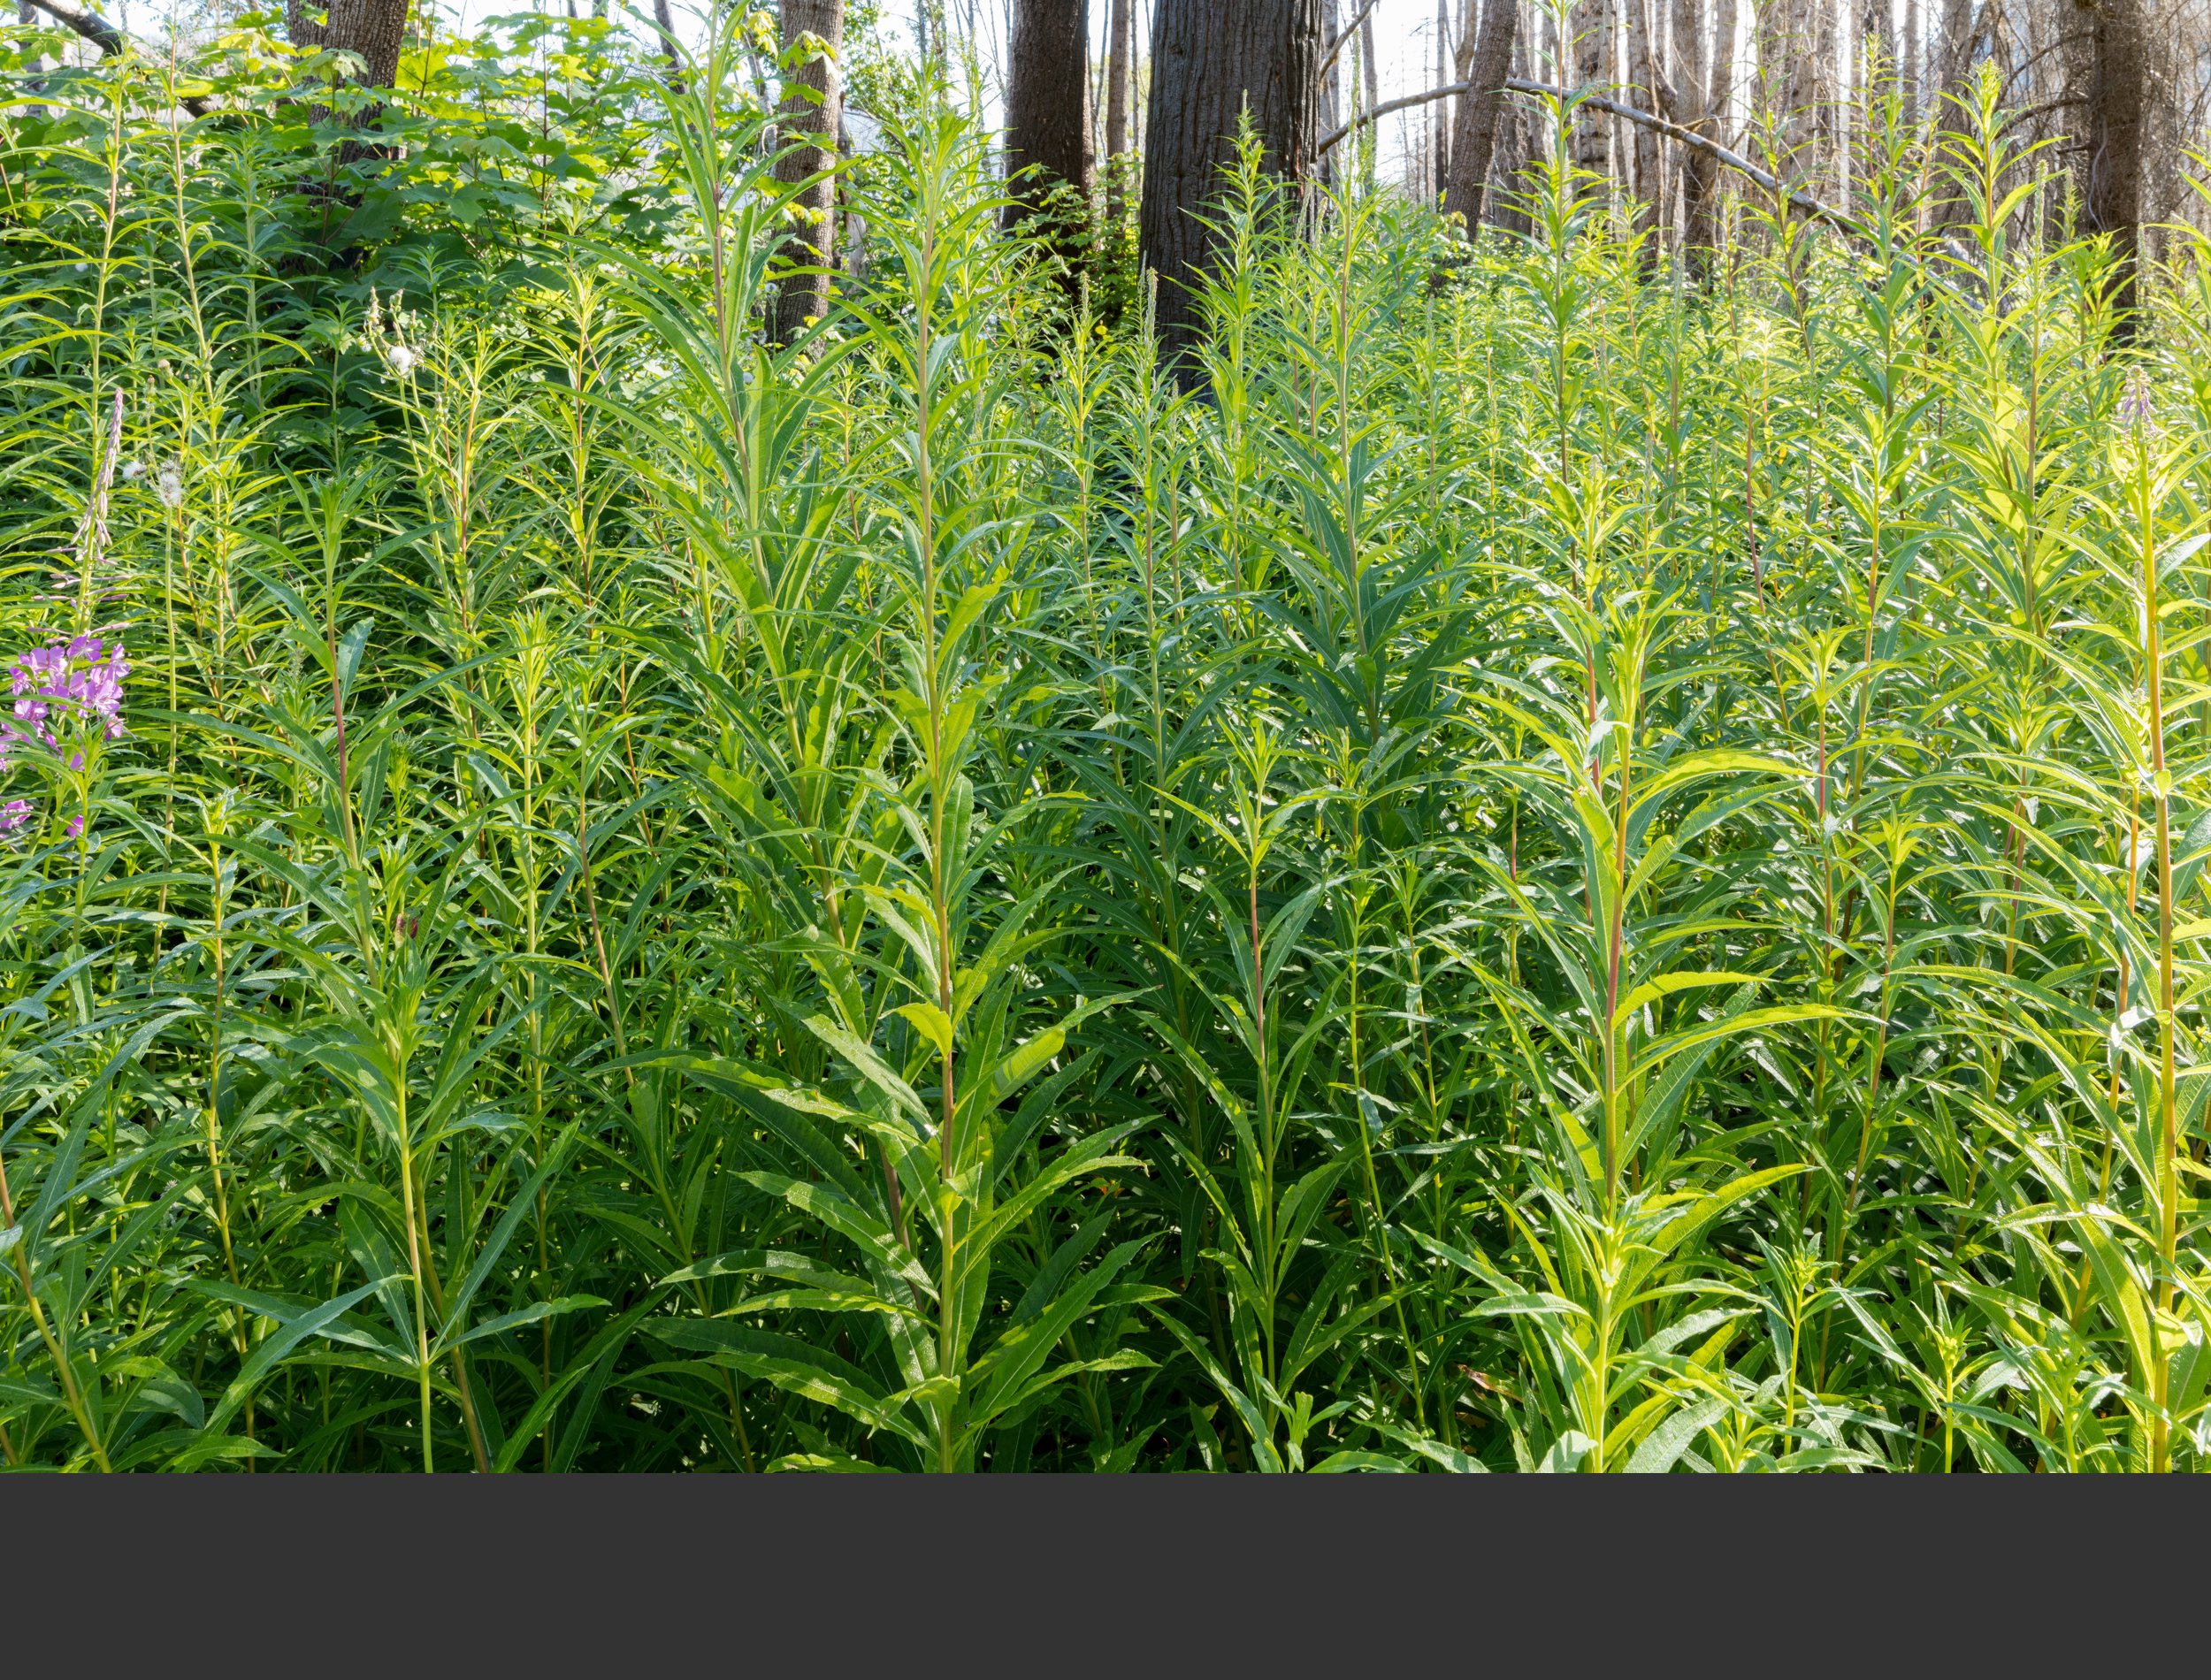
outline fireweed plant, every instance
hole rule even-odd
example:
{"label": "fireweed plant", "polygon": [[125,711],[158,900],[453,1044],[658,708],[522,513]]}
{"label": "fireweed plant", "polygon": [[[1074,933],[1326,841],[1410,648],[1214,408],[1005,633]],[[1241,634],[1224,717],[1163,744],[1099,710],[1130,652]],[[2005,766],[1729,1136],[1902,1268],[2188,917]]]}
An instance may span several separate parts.
{"label": "fireweed plant", "polygon": [[[1740,201],[1725,261],[1676,277],[1563,160],[1521,179],[1526,234],[1458,241],[1427,211],[1354,181],[1292,202],[1249,155],[1230,185],[1205,343],[1179,370],[1157,364],[1140,296],[1103,315],[999,221],[990,149],[946,80],[876,73],[883,143],[844,166],[864,237],[827,317],[787,347],[762,334],[791,205],[761,109],[780,70],[750,23],[708,44],[672,86],[591,24],[537,20],[393,106],[404,143],[368,159],[286,88],[315,64],[240,35],[201,60],[51,73],[0,118],[0,638],[12,671],[0,749],[0,1458],[71,1469],[2154,1470],[2211,1464],[2204,1220],[2211,859],[2211,255],[2177,233],[2137,322],[2115,316],[2113,271],[1985,90],[1939,127],[1869,124],[1849,242]],[[1940,244],[1922,234],[1934,195],[1964,215]]]}

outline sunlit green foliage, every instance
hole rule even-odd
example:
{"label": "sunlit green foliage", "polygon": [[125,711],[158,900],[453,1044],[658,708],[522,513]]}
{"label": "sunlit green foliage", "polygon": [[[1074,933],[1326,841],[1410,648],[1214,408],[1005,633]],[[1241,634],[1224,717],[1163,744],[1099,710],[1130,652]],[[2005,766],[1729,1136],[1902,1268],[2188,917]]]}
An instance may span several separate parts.
{"label": "sunlit green foliage", "polygon": [[[0,871],[0,1450],[10,1465],[85,1468],[2198,1469],[2211,1456],[2202,1210],[2211,795],[2207,795],[2211,268],[2191,248],[2122,344],[2099,251],[2049,241],[1988,103],[1947,157],[1895,125],[1858,170],[1872,249],[1756,220],[1710,286],[1649,273],[1610,209],[1562,169],[1528,183],[1533,239],[1468,247],[1386,195],[1320,197],[1292,216],[1253,168],[1238,184],[1210,340],[1187,393],[1155,368],[1136,305],[1108,332],[997,220],[987,141],[923,89],[855,177],[868,258],[811,338],[777,350],[759,332],[784,206],[761,125],[755,48],[719,41],[677,88],[608,57],[533,153],[475,90],[413,112],[406,159],[361,160],[258,70],[207,115],[170,124],[160,67],[60,77],[0,119],[0,624],[10,656],[92,636],[129,661],[118,738],[57,700],[56,738],[11,741]],[[1978,207],[1953,247],[1921,243],[1915,209],[1938,171]],[[534,161],[471,202],[452,171],[508,147]]]}

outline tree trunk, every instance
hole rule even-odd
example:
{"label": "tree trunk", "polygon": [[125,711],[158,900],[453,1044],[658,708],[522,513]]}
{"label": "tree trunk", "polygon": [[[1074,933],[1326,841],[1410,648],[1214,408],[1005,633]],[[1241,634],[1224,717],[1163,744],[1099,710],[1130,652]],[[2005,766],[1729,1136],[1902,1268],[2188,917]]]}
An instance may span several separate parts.
{"label": "tree trunk", "polygon": [[[1370,7],[1362,15],[1360,24],[1360,44],[1365,103],[1364,109],[1371,111],[1381,104],[1379,80],[1378,55],[1376,50],[1373,11]],[[1361,0],[1350,0],[1352,4],[1361,4]]]}
{"label": "tree trunk", "polygon": [[[1672,24],[1672,62],[1669,80],[1675,95],[1675,109],[1667,113],[1679,126],[1710,138],[1705,125],[1707,62],[1704,45],[1702,8],[1696,0],[1673,0]],[[1717,184],[1718,164],[1705,154],[1685,147],[1679,149],[1681,199],[1681,245],[1684,257],[1710,248],[1708,201]]]}
{"label": "tree trunk", "polygon": [[2144,160],[2150,66],[2146,0],[2069,0],[2072,32],[2083,37],[2070,59],[2074,95],[2084,100],[2073,128],[2082,146],[2081,229],[2085,233],[2108,235],[2119,268],[2115,301],[2123,314],[2131,314],[2136,303],[2144,215]]}
{"label": "tree trunk", "polygon": [[[835,197],[833,179],[825,175],[837,163],[837,137],[841,125],[843,0],[782,0],[782,42],[786,56],[810,34],[821,50],[789,73],[777,112],[779,136],[785,145],[774,165],[777,178],[786,184],[811,180],[799,194],[798,202],[810,215],[785,236],[781,255],[794,269],[827,271],[835,262]],[[808,320],[828,314],[830,276],[825,272],[788,272],[778,281],[775,308],[775,339],[787,345],[803,332]]]}
{"label": "tree trunk", "polygon": [[[1932,50],[1935,103],[1934,141],[1938,172],[1946,164],[1945,139],[1970,132],[1966,107],[1970,98],[1969,84],[1986,19],[1977,19],[1974,0],[1941,0],[1941,11],[1936,24],[1939,33]],[[1958,224],[1970,210],[1968,202],[1939,179],[1932,192],[1931,225],[1937,230]]]}
{"label": "tree trunk", "polygon": [[1093,157],[1089,105],[1088,0],[1015,0],[1006,102],[1006,163],[1010,193],[1019,202],[1008,216],[1009,225],[1036,214],[1061,183],[1075,188],[1086,204],[1093,185]]}
{"label": "tree trunk", "polygon": [[303,0],[287,0],[287,34],[294,44],[357,54],[364,64],[361,84],[387,88],[394,84],[406,31],[409,0],[328,0],[325,22],[315,19]]}
{"label": "tree trunk", "polygon": [[[1633,129],[1632,142],[1633,188],[1637,199],[1635,225],[1645,240],[1639,258],[1646,273],[1656,266],[1660,234],[1659,210],[1664,191],[1661,179],[1659,136],[1653,130],[1639,126]],[[1652,111],[1665,114],[1671,103],[1662,89],[1656,57],[1653,10],[1656,0],[1627,0],[1629,31],[1628,79],[1633,102]]]}
{"label": "tree trunk", "polygon": [[[1717,0],[1703,88],[1702,133],[1706,138],[1723,142],[1727,139],[1726,111],[1734,91],[1736,71],[1735,44],[1739,15],[1738,0]],[[1717,162],[1710,162],[1696,209],[1702,220],[1690,230],[1695,248],[1716,255],[1721,246],[1719,174]]]}
{"label": "tree trunk", "polygon": [[1107,64],[1106,151],[1109,158],[1119,157],[1128,150],[1134,87],[1133,43],[1133,0],[1111,0]]}
{"label": "tree trunk", "polygon": [[[1580,0],[1568,23],[1574,37],[1566,56],[1572,67],[1572,85],[1595,91],[1601,80],[1603,37],[1609,24],[1609,8],[1604,0]],[[1585,106],[1577,113],[1573,129],[1573,162],[1577,169],[1593,175],[1603,174],[1606,162],[1605,118],[1594,109]]]}
{"label": "tree trunk", "polygon": [[1157,277],[1159,352],[1179,364],[1197,337],[1199,323],[1193,287],[1214,261],[1214,237],[1199,218],[1214,214],[1224,191],[1223,172],[1235,164],[1239,118],[1248,106],[1267,172],[1297,182],[1310,175],[1315,157],[1320,57],[1320,0],[1157,0],[1151,50],[1153,81],[1147,128],[1140,226],[1143,267]]}
{"label": "tree trunk", "polygon": [[[1483,186],[1483,218],[1489,224],[1524,236],[1533,232],[1532,224],[1513,185],[1535,155],[1530,116],[1523,107],[1499,94],[1492,96],[1502,111],[1497,122],[1496,160]],[[1525,80],[1555,80],[1555,68],[1542,60],[1539,40],[1545,14],[1536,11],[1527,16],[1526,23],[1511,30],[1508,44],[1514,73]],[[1519,0],[1493,0],[1493,4],[1511,6],[1517,20],[1520,16]],[[1499,191],[1488,191],[1488,179],[1495,179]]]}
{"label": "tree trunk", "polygon": [[1785,46],[1786,72],[1785,103],[1789,149],[1796,174],[1816,184],[1823,179],[1826,159],[1834,34],[1832,0],[1795,0],[1786,8],[1787,34]]}
{"label": "tree trunk", "polygon": [[1502,85],[1511,73],[1519,22],[1519,0],[1485,0],[1467,76],[1474,88],[1458,101],[1457,126],[1452,148],[1452,165],[1444,201],[1444,212],[1462,217],[1467,238],[1473,238],[1481,222],[1488,178],[1496,151],[1500,114],[1506,100]]}
{"label": "tree trunk", "polygon": [[1916,128],[1922,107],[1921,52],[1923,34],[1922,19],[1922,0],[1905,0],[1903,35],[1899,47],[1899,79],[1904,103],[1904,118],[1908,126]]}
{"label": "tree trunk", "polygon": [[669,0],[654,0],[654,17],[661,44],[660,51],[666,66],[666,77],[672,85],[680,73],[681,60]]}
{"label": "tree trunk", "polygon": [[[1322,0],[1321,33],[1324,55],[1327,61],[1318,96],[1318,129],[1323,135],[1335,133],[1346,119],[1343,99],[1345,50],[1336,45],[1342,23],[1338,0]],[[1322,179],[1334,181],[1338,166],[1334,153],[1323,157],[1320,167]]]}
{"label": "tree trunk", "polygon": [[[1427,202],[1433,205],[1440,198],[1448,178],[1450,137],[1450,101],[1439,101],[1429,115],[1433,165],[1428,184]],[[1452,80],[1450,59],[1450,37],[1448,0],[1437,0],[1435,51],[1438,88],[1450,85]]]}

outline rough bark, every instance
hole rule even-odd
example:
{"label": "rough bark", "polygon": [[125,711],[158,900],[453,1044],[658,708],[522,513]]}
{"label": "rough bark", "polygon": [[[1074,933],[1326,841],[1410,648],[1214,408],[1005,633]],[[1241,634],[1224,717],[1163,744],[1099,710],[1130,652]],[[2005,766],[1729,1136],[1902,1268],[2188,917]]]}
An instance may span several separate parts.
{"label": "rough bark", "polygon": [[[1572,65],[1571,83],[1579,88],[1595,88],[1601,82],[1603,38],[1609,21],[1606,0],[1580,0],[1567,20],[1572,37],[1567,60]],[[1573,128],[1573,161],[1576,168],[1592,174],[1603,174],[1605,167],[1606,153],[1604,120],[1594,108],[1585,106],[1576,113]]]}
{"label": "rough bark", "polygon": [[[1635,125],[1631,142],[1632,175],[1636,202],[1635,226],[1645,238],[1640,258],[1647,272],[1657,261],[1660,235],[1660,210],[1664,193],[1660,167],[1659,135],[1647,127]],[[1629,33],[1628,53],[1628,79],[1633,96],[1644,106],[1660,112],[1668,110],[1672,102],[1662,89],[1656,52],[1653,10],[1656,0],[1627,0]]]}
{"label": "rough bark", "polygon": [[[302,0],[287,0],[287,34],[295,44],[357,54],[365,66],[359,81],[368,87],[388,88],[394,84],[405,37],[409,0],[327,0],[326,8],[311,8]],[[325,11],[322,19],[313,16],[315,10]]]}
{"label": "rough bark", "polygon": [[833,178],[824,175],[835,166],[842,111],[841,56],[845,0],[782,0],[783,49],[787,57],[810,34],[824,48],[789,72],[777,111],[778,134],[785,147],[775,164],[776,177],[785,183],[807,182],[797,200],[809,213],[807,223],[792,228],[785,238],[782,256],[796,270],[778,281],[775,308],[776,341],[787,344],[804,331],[807,319],[827,315],[830,270],[834,263],[835,196]]}
{"label": "rough bark", "polygon": [[[1707,49],[1704,9],[1696,0],[1675,0],[1673,16],[1675,74],[1681,109],[1672,118],[1703,137],[1717,140],[1715,77],[1717,54]],[[1682,159],[1682,247],[1685,256],[1698,262],[1714,248],[1719,165],[1710,154],[1693,149],[1685,150]]]}
{"label": "rough bark", "polygon": [[1832,0],[1794,0],[1786,7],[1786,34],[1782,49],[1786,57],[1783,95],[1788,148],[1798,172],[1813,181],[1822,179],[1828,161],[1830,128],[1833,112],[1832,77],[1835,62],[1835,25]]}
{"label": "rough bark", "polygon": [[2084,102],[2076,117],[2075,134],[2080,144],[2080,226],[2083,233],[2108,235],[2120,268],[2116,302],[2122,311],[2131,311],[2135,302],[2145,216],[2144,165],[2150,72],[2146,0],[2069,0],[2072,31],[2080,38],[2069,62],[2073,95]]}
{"label": "rough bark", "polygon": [[[1496,121],[1496,158],[1488,180],[1484,181],[1482,218],[1490,225],[1523,235],[1532,232],[1532,224],[1517,196],[1513,184],[1534,157],[1532,119],[1517,102],[1505,102],[1499,94],[1496,101],[1503,108]],[[1544,14],[1524,12],[1517,0],[1497,0],[1498,4],[1511,4],[1518,22],[1509,44],[1513,74],[1526,80],[1543,73],[1537,41]]]}
{"label": "rough bark", "polygon": [[[1441,196],[1448,178],[1450,107],[1448,102],[1440,103],[1431,114],[1429,124],[1432,168],[1429,176],[1427,199],[1433,204]],[[1436,80],[1439,86],[1453,81],[1450,55],[1450,32],[1448,0],[1437,0],[1435,46]]]}
{"label": "rough bark", "polygon": [[[1014,0],[1006,110],[1006,166],[1013,204],[1006,214],[1009,228],[1039,214],[1061,186],[1074,188],[1080,203],[1061,209],[1087,219],[1086,209],[1094,182],[1087,49],[1089,30],[1087,0]],[[1071,271],[1080,256],[1080,228],[1062,228],[1054,243]]]}
{"label": "rough bark", "polygon": [[1505,104],[1503,83],[1511,73],[1519,24],[1519,0],[1485,0],[1467,73],[1473,90],[1459,97],[1451,168],[1444,199],[1444,212],[1462,217],[1468,238],[1472,238],[1481,223],[1489,173],[1496,153],[1500,115]]}
{"label": "rough bark", "polygon": [[1180,363],[1196,338],[1199,317],[1192,289],[1214,262],[1213,236],[1200,219],[1215,212],[1224,191],[1224,172],[1235,162],[1239,117],[1248,108],[1268,172],[1297,182],[1311,176],[1316,160],[1318,99],[1322,49],[1320,0],[1158,0],[1151,47],[1152,75],[1140,222],[1142,263],[1158,280],[1157,313],[1161,355]]}

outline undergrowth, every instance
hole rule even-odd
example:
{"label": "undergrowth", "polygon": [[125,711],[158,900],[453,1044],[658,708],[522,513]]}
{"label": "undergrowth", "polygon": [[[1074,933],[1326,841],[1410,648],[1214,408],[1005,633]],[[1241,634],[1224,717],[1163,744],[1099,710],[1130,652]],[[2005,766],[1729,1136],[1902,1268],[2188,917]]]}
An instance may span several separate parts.
{"label": "undergrowth", "polygon": [[[0,1454],[26,1468],[2125,1470],[2211,1462],[2202,1203],[2211,800],[2205,786],[2211,266],[2184,250],[2127,336],[2102,250],[2044,234],[2048,202],[1987,94],[1935,152],[1892,111],[1854,175],[1871,247],[1756,215],[1710,285],[1655,277],[1615,212],[1561,164],[1528,181],[1532,237],[1457,243],[1423,210],[1347,187],[1291,214],[1247,157],[1199,362],[1163,375],[1129,300],[1109,331],[998,218],[987,139],[924,88],[855,173],[867,259],[803,343],[761,337],[783,211],[745,40],[717,42],[676,90],[641,73],[586,101],[603,139],[455,210],[454,163],[529,141],[515,81],[472,105],[473,147],[369,158],[272,81],[170,123],[172,66],[52,76],[1,118],[0,627],[16,669],[0,859]],[[1969,204],[1947,246],[1916,231],[1933,190]]]}

